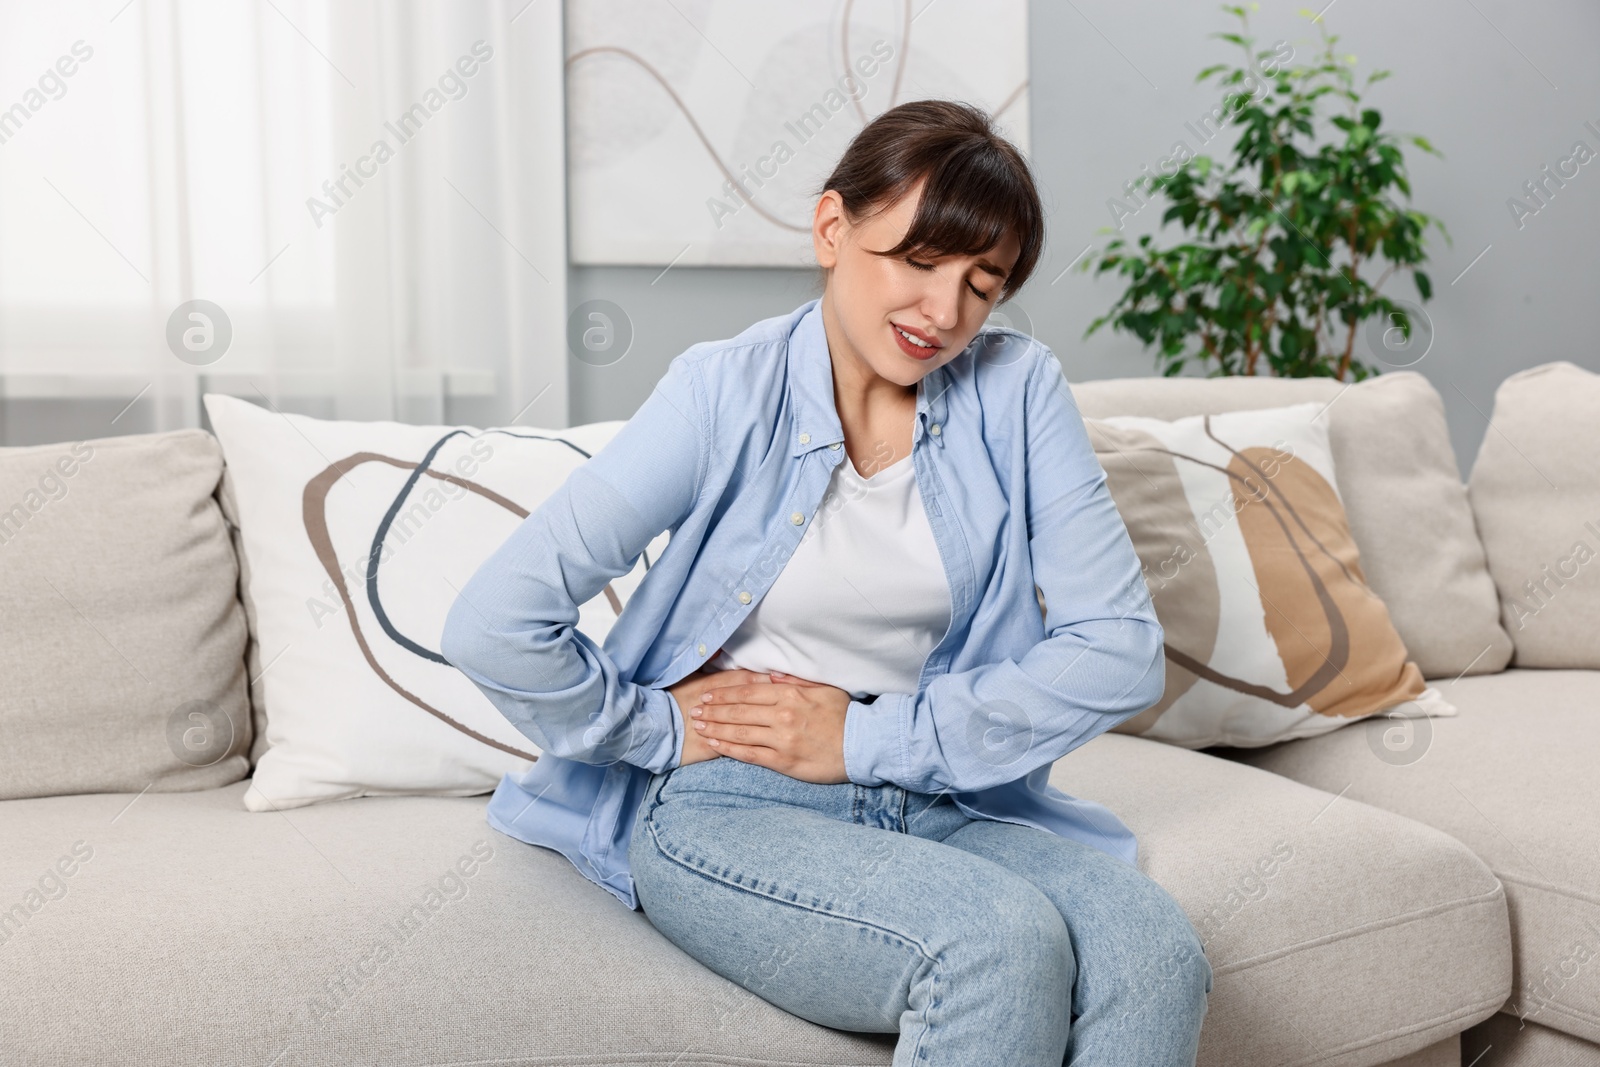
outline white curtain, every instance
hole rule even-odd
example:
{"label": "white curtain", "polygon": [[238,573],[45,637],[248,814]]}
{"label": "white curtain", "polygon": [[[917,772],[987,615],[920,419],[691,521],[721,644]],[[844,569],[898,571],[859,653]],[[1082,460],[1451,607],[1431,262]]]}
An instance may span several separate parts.
{"label": "white curtain", "polygon": [[567,421],[562,21],[560,0],[418,0],[112,0],[72,6],[5,0],[0,8],[0,231],[0,383],[9,413],[28,400],[66,401],[53,410],[115,411],[103,434],[201,425],[200,393],[227,392],[273,407],[331,418],[565,426]]}

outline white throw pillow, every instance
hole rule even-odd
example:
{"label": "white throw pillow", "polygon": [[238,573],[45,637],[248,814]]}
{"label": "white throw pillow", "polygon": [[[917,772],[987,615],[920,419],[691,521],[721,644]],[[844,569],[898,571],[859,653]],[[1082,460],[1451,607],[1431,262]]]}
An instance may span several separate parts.
{"label": "white throw pillow", "polygon": [[1337,483],[1323,403],[1309,402],[1282,407],[1193,416],[1170,421],[1132,416],[1085,420],[1089,434],[1137,553],[1165,634],[1167,686],[1160,702],[1114,729],[1192,748],[1220,745],[1252,747],[1324,733],[1385,710],[1395,717],[1457,714],[1411,660],[1383,602],[1366,582]]}
{"label": "white throw pillow", "polygon": [[[209,393],[203,398],[227,465],[247,578],[244,590],[262,663],[253,693],[264,706],[267,743],[243,802],[252,812],[291,808],[326,800],[372,795],[472,795],[491,791],[505,773],[524,771],[539,752],[437,649],[438,636],[457,592],[518,524],[624,424],[616,420],[562,430],[420,426],[386,422],[331,421],[275,412],[237,398]],[[600,643],[669,536],[663,532],[629,573],[580,609],[579,629]]]}

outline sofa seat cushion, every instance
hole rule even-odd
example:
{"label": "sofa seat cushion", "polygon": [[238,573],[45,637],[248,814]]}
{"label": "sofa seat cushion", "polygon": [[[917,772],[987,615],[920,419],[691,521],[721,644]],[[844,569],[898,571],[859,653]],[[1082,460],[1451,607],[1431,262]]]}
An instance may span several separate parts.
{"label": "sofa seat cushion", "polygon": [[1212,750],[1306,784],[1403,815],[1446,832],[1480,855],[1505,885],[1510,907],[1516,963],[1515,988],[1505,1010],[1548,1028],[1600,1043],[1600,776],[1596,775],[1595,754],[1600,751],[1600,671],[1515,669],[1438,684],[1447,699],[1459,708],[1459,717],[1400,722],[1377,719],[1326,735],[1256,750]]}
{"label": "sofa seat cushion", "polygon": [[[889,1064],[893,1036],[839,1033],[790,1016],[701,966],[553,852],[507,839],[484,823],[483,798],[381,797],[260,815],[241,809],[242,783],[198,793],[65,796],[0,803],[1,904],[39,900],[5,928],[0,986],[11,1020],[0,1034],[0,1062],[273,1064],[522,1062],[545,1063]],[[1465,849],[1438,831],[1387,813],[1258,770],[1142,739],[1107,734],[1057,763],[1055,781],[1112,806],[1141,834],[1143,867],[1176,896],[1203,934],[1216,976],[1199,1061],[1208,1067],[1301,1064],[1360,1067],[1389,1062],[1446,1039],[1503,1004],[1511,979],[1504,899],[1495,878]],[[72,1005],[71,1041],[64,1041],[62,1005]]]}
{"label": "sofa seat cushion", "polygon": [[1214,981],[1201,1041],[1200,1064],[1342,1067],[1387,1063],[1436,1043],[1491,1015],[1505,1000],[1511,981],[1510,942],[1503,889],[1483,862],[1457,841],[1423,824],[1230,761],[1137,737],[1107,733],[1056,762],[1051,782],[1069,793],[1105,804],[1134,831],[1140,843],[1139,867],[1175,896],[1195,925],[1213,968]]}
{"label": "sofa seat cushion", "polygon": [[1498,1013],[1462,1035],[1458,1064],[1473,1067],[1600,1067],[1600,1046],[1585,1040],[1506,1013]]}
{"label": "sofa seat cushion", "polygon": [[632,912],[586,880],[561,855],[504,837],[484,822],[484,798],[382,797],[263,814],[243,809],[243,783],[188,794],[86,795],[0,803],[4,905],[9,906],[79,840],[92,854],[4,945],[0,991],[9,1019],[0,1032],[0,1064],[191,1063],[287,1067],[365,1063],[663,1064],[718,1063],[888,1064],[893,1044],[829,1030],[789,1015],[699,965],[656,932],[642,912]]}

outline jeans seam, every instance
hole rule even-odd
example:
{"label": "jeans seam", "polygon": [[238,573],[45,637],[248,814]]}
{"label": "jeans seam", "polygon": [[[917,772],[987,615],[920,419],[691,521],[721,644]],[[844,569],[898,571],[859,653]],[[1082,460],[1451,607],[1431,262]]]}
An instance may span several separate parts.
{"label": "jeans seam", "polygon": [[[944,969],[939,953],[930,953],[924,945],[915,938],[885,926],[862,919],[792,901],[734,882],[686,861],[662,843],[657,834],[657,824],[648,817],[645,821],[645,830],[659,854],[691,873],[728,888],[767,900],[773,903],[798,909],[809,914],[833,919],[888,935],[910,948],[933,965],[935,989],[938,975]],[[929,1011],[937,1004],[937,996],[930,996]]]}
{"label": "jeans seam", "polygon": [[853,926],[866,928],[891,937],[932,965],[928,1001],[921,1013],[922,1029],[912,1050],[912,1059],[918,1058],[925,1040],[933,1028],[932,1014],[940,1003],[940,978],[944,968],[940,953],[930,953],[919,941],[899,932],[872,922],[787,900],[731,881],[687,862],[675,854],[660,841],[654,820],[646,818],[645,829],[658,853],[690,873],[728,888],[767,900],[775,904],[792,907],[812,915],[834,919]]}

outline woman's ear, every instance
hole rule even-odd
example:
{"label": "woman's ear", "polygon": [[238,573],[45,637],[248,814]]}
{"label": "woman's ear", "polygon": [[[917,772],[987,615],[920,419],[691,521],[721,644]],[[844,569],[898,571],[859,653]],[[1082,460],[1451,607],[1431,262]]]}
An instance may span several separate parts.
{"label": "woman's ear", "polygon": [[848,227],[840,194],[835,190],[829,189],[822,194],[815,209],[812,232],[815,258],[820,268],[831,269],[837,264],[840,245]]}

